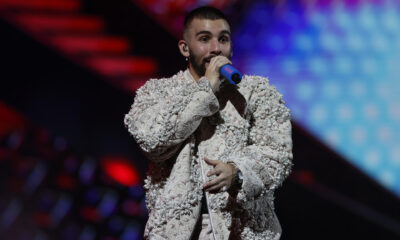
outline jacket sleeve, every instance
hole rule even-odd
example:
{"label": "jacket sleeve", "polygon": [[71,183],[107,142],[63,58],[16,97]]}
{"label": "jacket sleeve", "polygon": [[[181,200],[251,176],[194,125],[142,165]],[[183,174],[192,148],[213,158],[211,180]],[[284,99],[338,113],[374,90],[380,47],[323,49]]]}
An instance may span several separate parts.
{"label": "jacket sleeve", "polygon": [[237,198],[238,203],[243,203],[247,201],[255,199],[267,192],[272,191],[281,185],[284,179],[289,175],[292,164],[292,145],[290,115],[289,111],[285,106],[282,97],[274,87],[268,85],[268,79],[259,77],[251,79],[252,93],[248,102],[248,109],[251,117],[250,122],[249,137],[247,146],[231,155],[231,159],[242,173],[243,181],[238,193]]}
{"label": "jacket sleeve", "polygon": [[133,104],[128,114],[125,115],[124,121],[126,126],[149,159],[153,161],[162,161],[171,157],[179,148],[182,142],[190,136],[198,127],[203,117],[210,116],[219,110],[219,105],[218,101],[211,88],[207,79],[203,77],[197,83],[188,81],[182,74],[168,79],[150,80],[142,87],[138,90]]}

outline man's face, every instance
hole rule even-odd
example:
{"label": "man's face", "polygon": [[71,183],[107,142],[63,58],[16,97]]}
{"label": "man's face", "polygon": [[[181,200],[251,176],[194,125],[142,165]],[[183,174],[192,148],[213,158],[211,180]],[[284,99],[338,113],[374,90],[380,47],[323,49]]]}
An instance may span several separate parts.
{"label": "man's face", "polygon": [[223,19],[211,20],[194,18],[190,24],[185,36],[187,41],[190,55],[189,57],[190,65],[199,77],[204,76],[207,68],[212,57],[222,55],[230,59],[232,55],[232,45],[230,33],[230,28],[227,22]]}

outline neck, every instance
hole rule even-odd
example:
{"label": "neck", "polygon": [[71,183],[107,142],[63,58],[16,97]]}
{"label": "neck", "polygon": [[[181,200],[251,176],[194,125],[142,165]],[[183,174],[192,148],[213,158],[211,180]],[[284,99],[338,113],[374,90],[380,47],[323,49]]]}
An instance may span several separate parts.
{"label": "neck", "polygon": [[191,65],[190,63],[189,66],[189,71],[192,76],[197,83],[200,78],[200,76],[198,76],[198,75]]}

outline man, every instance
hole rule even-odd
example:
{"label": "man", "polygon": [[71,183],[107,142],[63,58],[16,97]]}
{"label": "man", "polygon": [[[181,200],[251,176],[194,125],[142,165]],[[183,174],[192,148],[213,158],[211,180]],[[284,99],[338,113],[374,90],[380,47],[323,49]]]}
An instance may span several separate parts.
{"label": "man", "polygon": [[292,154],[291,128],[289,112],[277,90],[268,84],[268,79],[257,76],[244,76],[239,85],[232,85],[222,79],[219,72],[221,66],[231,63],[232,49],[230,26],[227,19],[219,10],[209,7],[202,7],[192,11],[185,19],[183,39],[178,42],[180,53],[189,60],[188,69],[169,78],[150,80],[138,90],[134,103],[130,111],[125,117],[125,124],[147,156],[153,163],[145,181],[146,195],[146,202],[149,212],[149,217],[145,231],[145,239],[279,239],[281,234],[280,226],[274,211],[274,191],[290,173]]}

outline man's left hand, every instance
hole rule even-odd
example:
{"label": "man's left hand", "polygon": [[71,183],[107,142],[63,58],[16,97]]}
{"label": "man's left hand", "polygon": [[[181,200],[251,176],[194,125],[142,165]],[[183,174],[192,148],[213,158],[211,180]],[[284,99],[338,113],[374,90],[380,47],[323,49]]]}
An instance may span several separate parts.
{"label": "man's left hand", "polygon": [[204,190],[208,192],[218,192],[222,191],[223,187],[225,187],[225,189],[229,189],[231,186],[233,182],[236,175],[236,168],[232,164],[221,162],[223,161],[217,160],[213,160],[206,158],[204,158],[205,162],[208,164],[213,166],[214,168],[207,173],[207,177],[211,176],[216,175],[217,177],[210,181],[209,181],[203,185]]}

